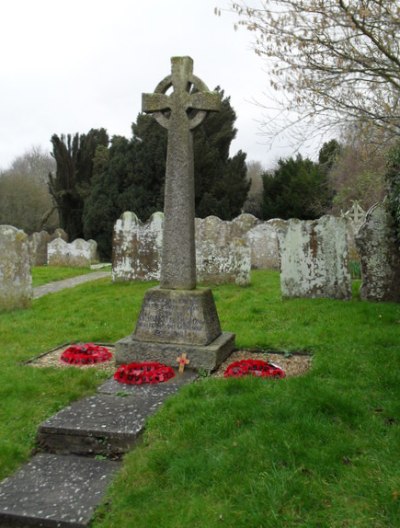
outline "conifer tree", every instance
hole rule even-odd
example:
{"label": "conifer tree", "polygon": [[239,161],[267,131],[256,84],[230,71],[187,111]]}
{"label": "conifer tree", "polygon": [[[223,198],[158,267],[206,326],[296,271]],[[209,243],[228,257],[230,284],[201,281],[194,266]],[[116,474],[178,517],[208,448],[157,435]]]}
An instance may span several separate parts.
{"label": "conifer tree", "polygon": [[82,219],[84,203],[91,190],[91,182],[93,170],[93,161],[97,147],[101,145],[107,146],[109,141],[106,129],[91,129],[87,134],[63,135],[59,136],[54,134],[51,139],[53,146],[53,153],[56,163],[56,174],[49,173],[49,189],[58,209],[61,227],[67,232],[70,241],[83,236],[83,226]]}

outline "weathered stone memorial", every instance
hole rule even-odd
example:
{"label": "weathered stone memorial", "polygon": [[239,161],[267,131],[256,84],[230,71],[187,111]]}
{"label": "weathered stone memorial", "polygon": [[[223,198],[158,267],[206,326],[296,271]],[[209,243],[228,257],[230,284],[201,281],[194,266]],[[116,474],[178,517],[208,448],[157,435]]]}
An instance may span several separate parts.
{"label": "weathered stone memorial", "polygon": [[245,237],[251,251],[251,264],[253,269],[271,269],[280,270],[280,254],[278,236],[278,231],[283,229],[284,230],[286,226],[286,221],[279,219],[272,219],[258,224],[248,231]]}
{"label": "weathered stone memorial", "polygon": [[68,240],[68,236],[66,232],[61,228],[57,228],[52,235],[47,232],[43,230],[39,232],[35,232],[29,236],[29,243],[31,258],[31,262],[33,266],[39,266],[46,265],[48,260],[48,244],[55,239],[60,238],[67,242]]}
{"label": "weathered stone memorial", "polygon": [[117,221],[114,227],[113,240],[112,269],[112,280],[115,282],[119,281],[142,280],[159,280],[160,275],[164,217],[163,213],[158,212],[153,214],[146,223],[142,223],[138,218],[134,212],[125,211]]}
{"label": "weathered stone memorial", "polygon": [[[195,218],[196,273],[198,282],[213,284],[235,283],[239,285],[246,285],[250,283],[250,274],[251,266],[249,245],[246,241],[245,235],[254,226],[261,222],[251,214],[242,214],[231,221],[224,221],[215,216],[210,216],[204,219]],[[161,270],[164,214],[160,212],[155,213],[145,222],[141,222],[134,212],[125,211],[115,223],[113,239],[112,276],[113,281],[152,280],[159,280]]]}
{"label": "weathered stone memorial", "polygon": [[224,221],[215,216],[209,216],[203,219],[196,218],[195,222],[196,240],[196,267],[198,280],[205,283],[219,284],[230,283],[235,283],[242,286],[250,284],[251,258],[250,249],[242,235],[242,230],[245,229],[241,224],[240,220],[235,222],[236,219],[230,222]]}
{"label": "weathered stone memorial", "polygon": [[281,253],[281,290],[283,298],[293,298],[297,297],[347,299],[351,299],[351,278],[348,268],[348,249],[346,237],[346,220],[329,215],[326,215],[317,220],[311,221],[304,221],[292,219],[287,222],[287,228],[278,233]]}
{"label": "weathered stone memorial", "polygon": [[28,236],[21,230],[9,225],[0,225],[0,310],[8,310],[18,308],[25,308],[29,306],[31,302],[33,292],[32,287]]}
{"label": "weathered stone memorial", "polygon": [[202,122],[208,111],[219,111],[220,99],[218,94],[209,91],[205,83],[193,74],[193,60],[189,57],[172,57],[172,73],[158,84],[153,94],[143,94],[143,111],[153,114],[158,123],[168,129],[168,140],[164,208],[164,228],[160,287],[151,289],[146,293],[134,333],[116,343],[116,359],[119,364],[134,361],[152,360],[175,366],[177,357],[186,352],[191,368],[212,370],[228,356],[234,347],[234,334],[222,333],[214,300],[210,289],[196,289],[195,237],[194,228],[194,179],[192,130]]}
{"label": "weathered stone memorial", "polygon": [[360,254],[362,282],[360,292],[361,299],[371,301],[385,301],[400,302],[400,252],[396,236],[393,219],[387,210],[384,203],[376,203],[367,213],[365,222],[360,228],[356,237],[356,243]]}
{"label": "weathered stone memorial", "polygon": [[231,237],[244,237],[252,228],[261,223],[259,219],[253,215],[248,213],[241,213],[241,214],[229,222],[228,222],[231,226],[230,231],[231,229]]}
{"label": "weathered stone memorial", "polygon": [[48,244],[47,252],[48,254],[48,266],[55,266],[86,267],[90,267],[93,263],[98,262],[97,247],[97,243],[93,240],[86,241],[79,238],[70,243],[68,243],[61,238],[57,238]]}

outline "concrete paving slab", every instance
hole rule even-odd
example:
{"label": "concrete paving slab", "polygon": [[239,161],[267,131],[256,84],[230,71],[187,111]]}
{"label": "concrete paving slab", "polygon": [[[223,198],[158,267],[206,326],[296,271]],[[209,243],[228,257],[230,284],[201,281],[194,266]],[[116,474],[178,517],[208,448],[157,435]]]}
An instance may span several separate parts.
{"label": "concrete paving slab", "polygon": [[65,408],[39,426],[38,433],[38,441],[40,446],[51,452],[58,453],[93,454],[100,454],[111,456],[124,453],[130,449],[143,429],[147,417],[156,411],[163,401],[156,397],[136,399],[112,395],[96,395],[78,401]]}
{"label": "concrete paving slab", "polygon": [[40,447],[53,453],[66,454],[70,453],[79,454],[100,454],[108,456],[120,455],[128,451],[134,444],[144,428],[146,419],[158,409],[167,397],[177,392],[182,385],[196,379],[197,375],[194,371],[186,370],[182,375],[178,375],[166,382],[152,385],[148,384],[139,386],[122,384],[112,379],[103,384],[99,390],[100,394],[80,400],[65,408],[39,426],[37,438]]}
{"label": "concrete paving slab", "polygon": [[109,483],[121,465],[117,462],[73,456],[67,456],[48,454],[38,454],[29,462],[13,475],[0,483],[0,528],[7,528],[16,527],[23,528],[34,527],[51,528],[83,528],[88,526],[96,508],[102,498]]}

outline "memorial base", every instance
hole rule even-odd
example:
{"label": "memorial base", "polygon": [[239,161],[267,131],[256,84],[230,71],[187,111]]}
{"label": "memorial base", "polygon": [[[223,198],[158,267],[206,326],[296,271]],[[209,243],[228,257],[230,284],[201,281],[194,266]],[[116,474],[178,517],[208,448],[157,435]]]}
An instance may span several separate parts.
{"label": "memorial base", "polygon": [[115,356],[117,365],[131,362],[156,361],[171,366],[177,367],[177,357],[184,353],[186,353],[190,363],[188,367],[196,370],[203,369],[208,372],[215,370],[220,364],[226,360],[234,349],[235,341],[235,334],[224,332],[208,345],[197,345],[170,343],[163,343],[142,341],[138,339],[133,335],[128,336],[118,341],[115,346],[116,350]]}
{"label": "memorial base", "polygon": [[190,362],[188,366],[193,369],[203,369],[210,372],[215,369],[233,352],[235,335],[231,333],[222,333],[213,295],[210,289],[174,290],[156,287],[148,290],[145,294],[135,330],[133,334],[117,342],[115,346],[116,350],[115,356],[117,365],[134,362],[156,361],[173,367],[177,367],[177,357],[185,353]]}

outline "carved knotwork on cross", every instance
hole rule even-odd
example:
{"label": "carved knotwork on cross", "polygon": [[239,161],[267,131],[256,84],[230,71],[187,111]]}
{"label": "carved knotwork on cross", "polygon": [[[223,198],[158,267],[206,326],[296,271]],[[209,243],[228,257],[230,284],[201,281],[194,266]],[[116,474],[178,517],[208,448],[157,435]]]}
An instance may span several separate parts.
{"label": "carved knotwork on cross", "polygon": [[164,221],[163,248],[160,287],[170,289],[185,289],[190,290],[196,287],[195,243],[194,226],[194,183],[192,130],[202,122],[208,111],[218,111],[220,107],[220,96],[214,92],[210,92],[204,82],[193,74],[193,60],[189,57],[175,57],[171,58],[172,72],[157,85],[154,94],[142,94],[142,108],[144,112],[152,113],[157,121],[168,130],[168,141],[164,209],[165,216]]}

